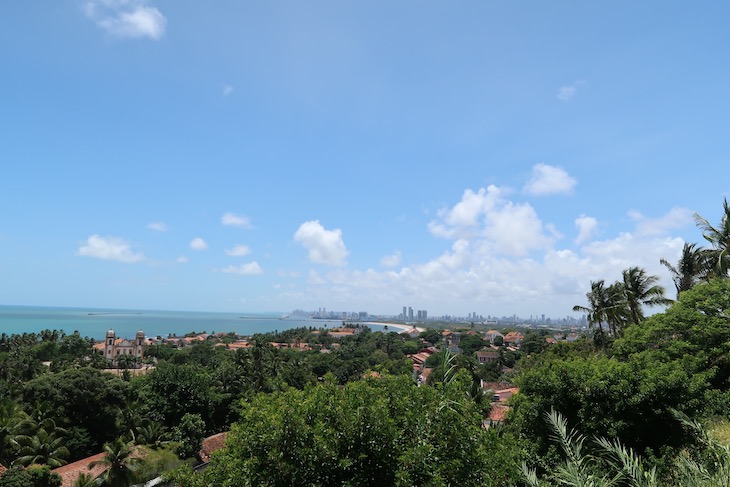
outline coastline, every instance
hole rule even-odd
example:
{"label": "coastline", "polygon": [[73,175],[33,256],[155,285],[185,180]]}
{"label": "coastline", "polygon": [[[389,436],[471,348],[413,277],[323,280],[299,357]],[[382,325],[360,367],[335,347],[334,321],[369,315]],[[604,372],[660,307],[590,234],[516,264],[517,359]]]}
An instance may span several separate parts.
{"label": "coastline", "polygon": [[396,328],[402,332],[406,332],[411,330],[415,328],[419,333],[425,331],[425,328],[415,326],[415,325],[396,324],[384,322],[365,322],[364,325],[369,325],[386,326],[389,328]]}

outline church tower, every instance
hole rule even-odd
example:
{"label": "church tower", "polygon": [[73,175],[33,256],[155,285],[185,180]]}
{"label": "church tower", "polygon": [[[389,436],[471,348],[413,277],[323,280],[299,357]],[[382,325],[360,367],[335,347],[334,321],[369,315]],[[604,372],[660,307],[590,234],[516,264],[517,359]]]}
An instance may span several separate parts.
{"label": "church tower", "polygon": [[113,354],[115,338],[115,332],[111,329],[107,331],[106,336],[105,346],[104,357],[110,360],[113,360]]}
{"label": "church tower", "polygon": [[135,356],[139,358],[140,360],[142,357],[142,351],[144,340],[144,334],[142,330],[140,330],[136,333],[135,346],[135,353],[134,351]]}

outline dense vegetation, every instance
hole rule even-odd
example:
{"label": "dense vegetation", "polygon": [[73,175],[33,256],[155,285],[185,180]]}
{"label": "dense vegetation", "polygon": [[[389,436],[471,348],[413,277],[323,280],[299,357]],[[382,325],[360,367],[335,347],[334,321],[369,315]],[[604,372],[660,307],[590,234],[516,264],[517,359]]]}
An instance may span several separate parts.
{"label": "dense vegetation", "polygon": [[[56,486],[59,480],[49,469],[103,451],[106,471],[99,479],[82,478],[77,485],[129,485],[174,468],[185,458],[189,463],[170,475],[188,486],[224,485],[727,485],[730,471],[730,447],[707,432],[729,427],[730,404],[730,208],[725,201],[722,222],[715,227],[698,215],[696,220],[711,248],[687,244],[678,263],[661,262],[672,274],[679,300],[670,303],[654,277],[636,266],[624,270],[616,282],[592,281],[585,304],[574,308],[586,313],[594,334],[571,343],[548,343],[552,335],[544,330],[526,332],[520,350],[497,346],[498,363],[478,364],[474,353],[488,344],[472,328],[464,329],[457,354],[442,348],[425,362],[434,369],[426,385],[417,385],[407,355],[445,344],[441,330],[426,330],[418,338],[396,333],[374,333],[362,326],[351,336],[335,339],[329,332],[303,328],[252,337],[249,348],[227,349],[236,336],[222,336],[180,349],[168,343],[147,347],[146,360],[157,364],[148,374],[116,376],[102,370],[109,364],[92,350],[93,340],[48,330],[38,334],[0,335],[0,463],[11,467],[0,479],[0,487],[20,485]],[[512,410],[503,426],[487,429],[482,424],[491,407],[490,397],[480,385],[480,381],[514,380],[521,392],[510,400]],[[228,442],[203,474],[190,470],[205,435],[230,430]],[[665,311],[646,317],[652,306],[667,306]],[[21,468],[34,463],[47,467]]]}

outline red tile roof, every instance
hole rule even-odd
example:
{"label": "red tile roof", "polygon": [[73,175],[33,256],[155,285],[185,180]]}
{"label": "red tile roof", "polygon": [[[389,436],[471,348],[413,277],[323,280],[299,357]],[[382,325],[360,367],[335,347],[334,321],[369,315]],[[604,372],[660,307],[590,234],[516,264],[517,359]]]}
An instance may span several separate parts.
{"label": "red tile roof", "polygon": [[502,422],[505,420],[506,416],[511,409],[511,407],[506,405],[500,404],[493,404],[489,415],[488,420],[493,423],[498,422]]}
{"label": "red tile roof", "polygon": [[81,473],[91,474],[95,478],[105,471],[106,467],[102,465],[98,465],[89,470],[89,466],[92,462],[100,460],[105,457],[105,453],[100,453],[93,456],[85,458],[52,470],[52,472],[58,474],[62,479],[61,487],[71,487]]}
{"label": "red tile roof", "polygon": [[8,469],[1,464],[0,465],[0,476]]}
{"label": "red tile roof", "polygon": [[210,461],[210,457],[212,453],[224,447],[228,432],[222,432],[204,439],[199,454],[201,461],[206,462]]}

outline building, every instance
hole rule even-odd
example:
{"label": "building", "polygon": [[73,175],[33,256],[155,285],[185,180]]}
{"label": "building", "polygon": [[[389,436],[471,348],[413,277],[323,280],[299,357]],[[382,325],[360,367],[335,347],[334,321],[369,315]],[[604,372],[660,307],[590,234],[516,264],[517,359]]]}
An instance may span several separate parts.
{"label": "building", "polygon": [[498,363],[500,357],[498,351],[494,350],[481,350],[476,352],[477,360],[479,364],[494,363]]}
{"label": "building", "polygon": [[103,354],[105,358],[111,361],[114,365],[118,365],[118,358],[121,356],[130,355],[136,357],[138,361],[142,359],[143,353],[144,334],[141,329],[137,332],[134,340],[123,338],[116,338],[114,330],[110,329],[106,334]]}

